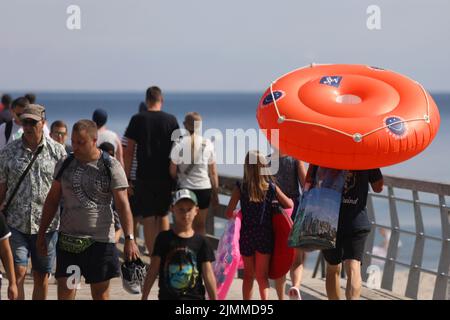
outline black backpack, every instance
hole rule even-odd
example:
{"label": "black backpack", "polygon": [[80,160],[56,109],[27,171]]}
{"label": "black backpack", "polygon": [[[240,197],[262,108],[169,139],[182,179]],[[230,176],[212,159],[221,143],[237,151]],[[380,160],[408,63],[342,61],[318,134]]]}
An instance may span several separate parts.
{"label": "black backpack", "polygon": [[[111,156],[106,152],[102,151],[101,158],[105,166],[109,178],[111,181],[111,166],[112,168]],[[71,152],[67,158],[64,161],[55,178],[55,180],[59,180],[61,177],[64,171],[69,165],[74,158],[75,158],[73,152]]]}

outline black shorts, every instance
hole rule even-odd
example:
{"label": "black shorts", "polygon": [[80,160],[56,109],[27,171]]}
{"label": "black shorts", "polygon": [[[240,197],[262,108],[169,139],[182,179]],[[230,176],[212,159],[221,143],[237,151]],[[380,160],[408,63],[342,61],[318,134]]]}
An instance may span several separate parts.
{"label": "black shorts", "polygon": [[362,261],[363,255],[364,253],[365,243],[369,233],[366,229],[361,231],[356,231],[352,233],[343,234],[337,234],[336,244],[336,248],[332,249],[322,250],[323,255],[326,261],[331,265],[338,265],[343,261],[351,259],[359,261]]}
{"label": "black shorts", "polygon": [[142,216],[143,218],[155,216],[163,216],[167,215],[171,203],[172,191],[172,185],[173,183],[170,178],[165,180],[146,182],[147,181],[137,180],[134,190],[134,211],[135,216]]}
{"label": "black shorts", "polygon": [[197,190],[191,189],[190,190],[195,193],[196,197],[197,197],[199,209],[205,209],[209,208],[211,197],[212,190],[211,188],[209,189],[201,189]]}
{"label": "black shorts", "polygon": [[57,257],[55,278],[62,278],[74,275],[73,265],[80,268],[81,275],[85,278],[87,284],[103,282],[120,276],[120,267],[119,263],[118,252],[114,243],[106,243],[96,242],[82,252],[78,254],[69,253],[60,249],[58,244],[56,254]]}

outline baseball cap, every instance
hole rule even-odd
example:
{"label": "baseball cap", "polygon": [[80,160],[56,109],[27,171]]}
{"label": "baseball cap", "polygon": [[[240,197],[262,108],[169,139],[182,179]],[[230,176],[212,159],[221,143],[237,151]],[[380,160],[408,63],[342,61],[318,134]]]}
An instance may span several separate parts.
{"label": "baseball cap", "polygon": [[191,190],[187,189],[182,189],[178,190],[174,193],[172,201],[172,205],[174,205],[178,202],[183,199],[188,199],[192,201],[195,205],[198,205],[198,201],[196,195]]}
{"label": "baseball cap", "polygon": [[92,119],[96,124],[99,127],[101,127],[106,124],[108,116],[107,112],[105,110],[101,109],[96,109],[93,114]]}
{"label": "baseball cap", "polygon": [[30,104],[25,107],[23,112],[20,117],[21,120],[30,119],[32,119],[37,121],[41,121],[45,119],[45,109],[42,105],[34,104]]}

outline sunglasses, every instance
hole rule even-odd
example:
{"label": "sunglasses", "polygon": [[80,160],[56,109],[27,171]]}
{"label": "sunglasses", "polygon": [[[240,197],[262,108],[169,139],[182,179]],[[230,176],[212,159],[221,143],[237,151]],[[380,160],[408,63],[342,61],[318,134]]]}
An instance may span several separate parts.
{"label": "sunglasses", "polygon": [[54,135],[62,137],[67,135],[66,134],[68,133],[59,131],[55,131],[51,133]]}
{"label": "sunglasses", "polygon": [[38,121],[31,119],[26,119],[21,121],[23,126],[36,126],[38,122]]}

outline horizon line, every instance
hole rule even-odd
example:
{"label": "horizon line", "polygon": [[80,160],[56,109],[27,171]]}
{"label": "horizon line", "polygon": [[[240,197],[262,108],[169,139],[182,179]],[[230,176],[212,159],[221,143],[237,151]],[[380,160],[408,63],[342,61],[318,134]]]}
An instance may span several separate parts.
{"label": "horizon line", "polygon": [[[18,94],[22,93],[24,94],[28,93],[45,94],[77,94],[81,93],[86,94],[97,94],[101,93],[114,94],[145,94],[146,89],[142,90],[115,90],[111,89],[101,90],[86,90],[82,89],[78,90],[67,90],[62,90],[1,90],[0,95],[5,94]],[[230,93],[234,94],[238,93],[247,94],[258,94],[266,91],[252,90],[188,90],[162,90],[164,94],[206,94],[230,94]],[[447,92],[445,92],[450,94],[450,90]]]}
{"label": "horizon line", "polygon": [[[45,94],[141,94],[145,94],[146,89],[142,90],[99,90],[86,90],[82,89],[78,90],[68,90],[62,89],[64,90],[1,90],[0,95],[7,94],[18,94],[22,93],[25,95],[26,93]],[[252,90],[187,90],[162,90],[164,94],[237,94],[261,94],[266,91]],[[432,94],[450,94],[450,90],[446,91],[440,90],[430,90],[429,93]]]}

